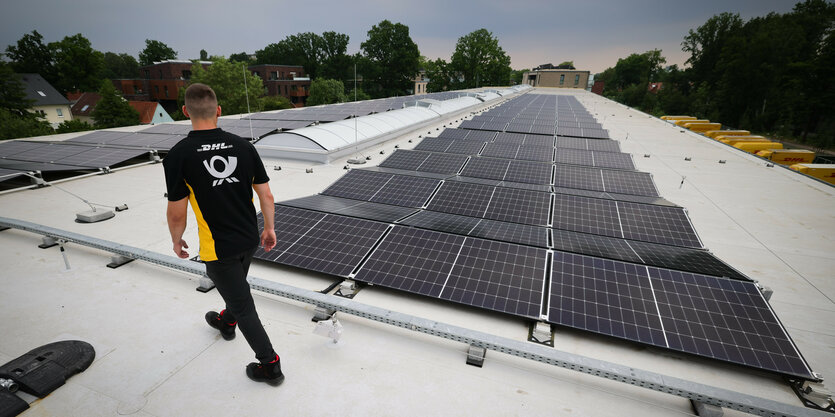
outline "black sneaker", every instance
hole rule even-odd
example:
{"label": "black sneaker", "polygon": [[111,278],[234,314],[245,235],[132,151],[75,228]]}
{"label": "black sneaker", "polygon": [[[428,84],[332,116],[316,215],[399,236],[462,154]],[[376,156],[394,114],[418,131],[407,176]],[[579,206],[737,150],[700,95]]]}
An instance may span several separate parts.
{"label": "black sneaker", "polygon": [[236,335],[235,331],[236,323],[228,324],[223,322],[222,317],[224,311],[219,313],[212,311],[206,313],[205,318],[208,324],[212,327],[218,330],[222,336],[226,340],[230,340],[234,339]]}
{"label": "black sneaker", "polygon": [[246,373],[249,378],[257,382],[265,382],[270,385],[277,386],[281,384],[285,378],[281,370],[280,359],[276,355],[276,360],[267,364],[256,362],[250,363],[246,368]]}

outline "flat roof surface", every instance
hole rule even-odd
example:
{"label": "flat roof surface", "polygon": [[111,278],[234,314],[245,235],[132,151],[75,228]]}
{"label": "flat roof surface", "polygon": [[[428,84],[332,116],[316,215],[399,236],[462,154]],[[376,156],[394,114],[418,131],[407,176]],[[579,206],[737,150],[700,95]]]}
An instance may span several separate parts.
{"label": "flat roof surface", "polygon": [[[490,351],[482,368],[465,365],[466,345],[339,313],[344,332],[338,344],[312,333],[313,306],[255,292],[259,314],[281,358],[287,380],[278,388],[249,381],[243,367],[254,358],[242,336],[228,343],[204,323],[203,313],[222,308],[218,292],[197,293],[197,277],[137,261],[115,269],[105,267],[110,254],[73,244],[67,246],[68,270],[58,248],[38,249],[39,235],[15,230],[0,231],[0,302],[6,314],[0,325],[0,363],[4,363],[36,347],[60,339],[84,339],[97,349],[93,365],[44,399],[34,401],[26,415],[117,415],[157,416],[178,415],[538,415],[651,416],[694,415],[689,402],[682,398]],[[835,233],[835,188],[781,167],[768,167],[763,160],[583,90],[537,88],[533,94],[565,94],[577,97],[627,153],[632,153],[638,170],[650,172],[662,197],[686,208],[705,246],[726,262],[774,291],[770,304],[813,369],[825,378],[835,375],[835,258],[831,250]],[[165,215],[167,201],[161,163],[63,182],[59,187],[99,204],[127,204],[129,209],[100,224],[75,224],[75,214],[90,208],[55,186],[0,194],[0,215],[67,230],[165,254],[171,253]],[[569,329],[557,329],[554,348],[800,406],[799,400],[780,376],[738,366]],[[523,341],[527,339],[528,325],[525,320],[373,286],[362,289],[355,301]],[[326,165],[265,159],[276,202],[319,193],[344,174],[345,159]],[[338,278],[255,260],[250,271],[253,276],[316,291],[324,289]],[[410,150],[425,136],[459,125],[460,121],[439,123],[364,150],[373,167],[399,147]],[[190,212],[185,238],[197,250],[196,221]],[[725,416],[746,415],[725,409]]]}

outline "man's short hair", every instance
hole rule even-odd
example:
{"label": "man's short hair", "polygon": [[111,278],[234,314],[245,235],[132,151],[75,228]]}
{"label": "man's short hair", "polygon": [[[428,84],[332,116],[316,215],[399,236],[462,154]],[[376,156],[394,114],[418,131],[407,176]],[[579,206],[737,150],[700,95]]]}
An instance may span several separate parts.
{"label": "man's short hair", "polygon": [[215,92],[207,85],[200,83],[194,83],[185,90],[185,107],[192,119],[211,119],[216,115],[218,103]]}

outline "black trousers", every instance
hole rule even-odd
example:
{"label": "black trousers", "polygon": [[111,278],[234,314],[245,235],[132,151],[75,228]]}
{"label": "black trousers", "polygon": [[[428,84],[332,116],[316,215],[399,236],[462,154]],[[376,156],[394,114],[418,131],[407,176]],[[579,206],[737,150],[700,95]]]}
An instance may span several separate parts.
{"label": "black trousers", "polygon": [[258,316],[246,278],[255,248],[238,255],[205,263],[208,277],[212,280],[221,296],[226,304],[226,310],[223,314],[222,318],[224,322],[229,323],[237,322],[238,327],[250,346],[258,360],[265,363],[274,360],[276,356],[269,338]]}

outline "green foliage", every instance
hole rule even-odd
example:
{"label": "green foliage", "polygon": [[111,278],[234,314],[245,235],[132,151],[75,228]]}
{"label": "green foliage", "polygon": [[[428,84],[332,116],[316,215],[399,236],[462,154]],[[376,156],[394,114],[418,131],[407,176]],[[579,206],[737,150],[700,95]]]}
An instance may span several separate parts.
{"label": "green foliage", "polygon": [[22,115],[14,113],[5,108],[0,108],[0,140],[18,138],[32,137],[53,134],[54,132],[49,123],[45,121],[39,120],[35,114],[29,113]]}
{"label": "green foliage", "polygon": [[384,20],[369,29],[367,41],[361,42],[362,58],[358,64],[364,81],[363,88],[374,97],[386,97],[411,94],[413,87],[413,80],[419,69],[419,60],[420,54],[417,46],[410,37],[408,26]]}
{"label": "green foliage", "polygon": [[425,64],[426,75],[429,80],[427,84],[427,92],[440,92],[450,90],[457,81],[458,79],[452,70],[450,66],[445,60],[439,58],[434,61],[427,61]]}
{"label": "green foliage", "polygon": [[105,52],[103,57],[104,65],[104,70],[103,74],[104,78],[113,79],[127,79],[139,77],[139,64],[134,57],[125,53],[118,54],[111,52]]}
{"label": "green foliage", "polygon": [[95,128],[88,123],[79,119],[74,119],[62,122],[56,129],[56,133],[67,133],[85,131],[93,130]]}
{"label": "green foliage", "polygon": [[360,101],[369,100],[371,99],[370,95],[360,88],[355,89],[357,90],[346,90],[345,94],[347,102]]}
{"label": "green foliage", "polygon": [[325,104],[329,104],[345,102],[347,100],[344,91],[343,81],[319,78],[311,81],[310,94],[307,100],[307,105],[312,106]]}
{"label": "green foliage", "polygon": [[30,34],[26,34],[18,41],[16,45],[9,45],[6,49],[6,55],[12,62],[12,67],[16,73],[38,73],[47,81],[52,85],[57,79],[57,75],[54,67],[53,54],[49,47],[43,43],[43,36],[35,30]]}
{"label": "green foliage", "polygon": [[353,76],[351,57],[346,54],[349,36],[345,34],[329,31],[320,35],[310,32],[300,33],[288,36],[284,40],[267,45],[264,49],[256,51],[256,64],[263,64],[299,65],[304,67],[305,73],[312,78],[322,77],[346,81]]}
{"label": "green foliage", "polygon": [[208,60],[209,56],[207,51],[203,49],[201,49],[200,52],[200,58],[198,58],[202,61]]}
{"label": "green foliage", "polygon": [[250,55],[245,52],[239,52],[241,53],[231,54],[228,59],[232,62],[239,62],[244,63],[249,65],[251,63],[250,60],[249,56]]}
{"label": "green foliage", "polygon": [[89,40],[80,34],[64,37],[61,41],[50,43],[49,47],[53,55],[58,79],[52,85],[63,94],[73,91],[95,91],[100,85],[104,68],[104,55],[100,52],[93,49]]}
{"label": "green foliage", "polygon": [[0,108],[18,116],[23,116],[29,114],[28,109],[32,106],[33,101],[27,98],[24,87],[20,78],[13,70],[10,65],[0,60]]}
{"label": "green foliage", "polygon": [[464,88],[473,88],[483,86],[504,86],[510,83],[511,76],[510,59],[498,43],[498,39],[494,37],[492,33],[482,28],[459,38],[450,63],[451,69],[463,76],[463,80],[457,87]]}
{"label": "green foliage", "polygon": [[293,108],[292,104],[286,97],[280,96],[266,96],[261,98],[259,102],[260,110],[262,111],[279,110],[284,109]]}
{"label": "green foliage", "polygon": [[574,65],[573,61],[564,61],[557,66],[560,67],[565,67],[573,69],[575,68]]}
{"label": "green foliage", "polygon": [[145,39],[146,47],[139,53],[139,62],[141,66],[151,65],[156,61],[160,61],[177,58],[177,52],[164,43],[156,40]]}
{"label": "green foliage", "polygon": [[137,125],[140,123],[140,117],[137,111],[132,107],[128,103],[117,91],[110,80],[104,80],[98,92],[102,97],[91,114],[97,129]]}
{"label": "green foliage", "polygon": [[[201,83],[209,85],[215,92],[224,115],[248,113],[247,96],[246,91],[248,90],[249,109],[256,111],[259,105],[259,98],[263,95],[264,87],[261,78],[245,70],[244,64],[229,61],[223,57],[214,59],[213,64],[204,69],[201,64],[193,64],[191,83]],[[246,75],[246,82],[243,80]]]}
{"label": "green foliage", "polygon": [[521,84],[525,81],[522,79],[524,73],[530,71],[530,69],[523,69],[519,70],[513,70],[511,73],[511,84],[515,85],[517,84]]}

